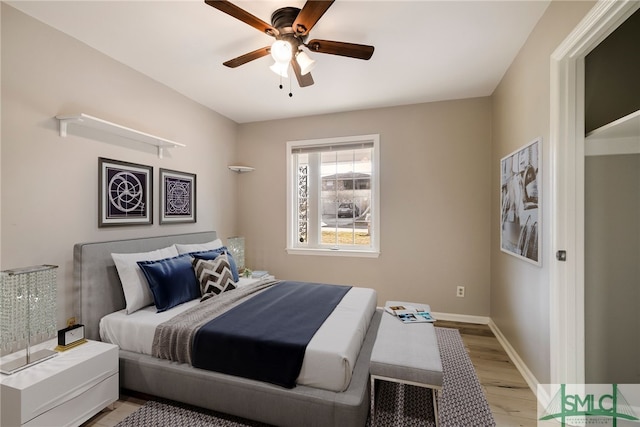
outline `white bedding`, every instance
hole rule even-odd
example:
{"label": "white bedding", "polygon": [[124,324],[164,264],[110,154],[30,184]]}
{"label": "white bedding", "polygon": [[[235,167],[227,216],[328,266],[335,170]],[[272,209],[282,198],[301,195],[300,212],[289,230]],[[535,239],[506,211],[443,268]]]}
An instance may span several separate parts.
{"label": "white bedding", "polygon": [[[308,344],[300,374],[296,382],[299,384],[334,391],[344,391],[350,382],[353,369],[361,346],[376,308],[377,296],[374,289],[352,287]],[[152,345],[156,326],[200,303],[197,299],[180,305],[164,312],[156,313],[156,308],[152,305],[128,315],[122,310],[103,317],[100,322],[100,335],[102,340],[118,345],[121,349],[148,355],[152,355]],[[238,286],[243,286],[257,280],[241,278]]]}

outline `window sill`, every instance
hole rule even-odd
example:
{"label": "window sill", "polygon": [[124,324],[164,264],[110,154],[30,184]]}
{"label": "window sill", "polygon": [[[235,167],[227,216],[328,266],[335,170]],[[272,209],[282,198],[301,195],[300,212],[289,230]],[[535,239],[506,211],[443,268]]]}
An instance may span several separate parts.
{"label": "window sill", "polygon": [[369,258],[378,258],[381,253],[378,251],[364,251],[360,250],[338,249],[323,249],[315,248],[311,249],[293,248],[286,248],[287,253],[290,255],[305,255],[328,256],[358,257]]}

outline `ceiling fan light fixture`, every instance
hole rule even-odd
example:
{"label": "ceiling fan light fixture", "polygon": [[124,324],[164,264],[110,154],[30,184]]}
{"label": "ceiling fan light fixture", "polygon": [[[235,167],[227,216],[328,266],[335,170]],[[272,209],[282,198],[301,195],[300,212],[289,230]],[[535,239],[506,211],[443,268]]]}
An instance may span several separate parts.
{"label": "ceiling fan light fixture", "polygon": [[286,41],[282,40],[276,40],[271,47],[271,55],[277,64],[288,64],[292,57],[292,47],[290,43]]}
{"label": "ceiling fan light fixture", "polygon": [[299,51],[295,59],[300,67],[301,75],[306,75],[315,68],[316,61],[312,59],[303,51]]}
{"label": "ceiling fan light fixture", "polygon": [[[288,78],[288,68],[291,66],[300,87],[306,87],[315,84],[310,72],[316,63],[306,53],[302,53],[301,46],[305,47],[312,52],[341,56],[365,60],[370,59],[374,51],[373,46],[337,41],[315,39],[308,42],[309,33],[335,0],[305,0],[303,8],[293,7],[282,7],[274,11],[271,16],[271,25],[238,6],[234,5],[231,0],[205,0],[206,4],[276,39],[272,44],[224,62],[224,66],[234,68],[271,54],[276,63],[269,68],[280,76]],[[282,88],[282,80],[279,87]]]}
{"label": "ceiling fan light fixture", "polygon": [[270,69],[275,73],[280,76],[284,78],[288,78],[288,73],[289,63],[281,63],[275,62],[274,64],[270,66]]}

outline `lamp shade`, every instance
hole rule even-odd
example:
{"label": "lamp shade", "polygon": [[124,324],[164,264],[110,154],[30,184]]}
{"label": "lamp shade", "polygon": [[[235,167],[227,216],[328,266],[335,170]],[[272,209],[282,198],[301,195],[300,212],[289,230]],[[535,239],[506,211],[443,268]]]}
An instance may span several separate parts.
{"label": "lamp shade", "polygon": [[299,51],[296,56],[296,60],[299,66],[300,66],[301,74],[304,75],[308,74],[315,66],[316,61],[312,59],[303,51]]}
{"label": "lamp shade", "polygon": [[0,371],[4,374],[11,374],[57,354],[53,351],[46,349],[31,353],[30,348],[31,341],[47,339],[56,333],[56,301],[57,285],[56,272],[57,266],[49,265],[37,266],[8,270],[0,272],[0,349],[2,353],[18,350],[26,347],[26,356],[0,365]]}
{"label": "lamp shade", "polygon": [[288,78],[288,71],[289,63],[280,63],[276,62],[269,68],[275,73],[282,77],[287,78]]}
{"label": "lamp shade", "polygon": [[292,48],[290,43],[283,40],[276,40],[271,47],[271,55],[275,61],[279,64],[288,64],[292,57]]}
{"label": "lamp shade", "polygon": [[244,237],[237,237],[229,237],[227,240],[227,247],[234,259],[238,270],[243,270],[245,267],[245,241]]}

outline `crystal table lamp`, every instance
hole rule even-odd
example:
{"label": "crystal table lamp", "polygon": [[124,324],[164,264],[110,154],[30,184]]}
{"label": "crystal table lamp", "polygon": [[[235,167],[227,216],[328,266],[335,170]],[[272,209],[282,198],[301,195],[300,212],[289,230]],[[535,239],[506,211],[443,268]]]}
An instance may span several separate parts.
{"label": "crystal table lamp", "polygon": [[57,266],[49,265],[41,265],[29,267],[0,271],[0,344],[2,353],[18,351],[26,346],[26,356],[0,365],[0,372],[4,374],[11,374],[57,355],[55,351],[44,349],[31,353],[30,346],[32,339],[41,340],[49,338],[57,333],[56,314],[57,283],[56,272]]}
{"label": "crystal table lamp", "polygon": [[245,268],[245,237],[228,237],[227,240],[227,247],[234,259],[238,270],[241,271]]}

